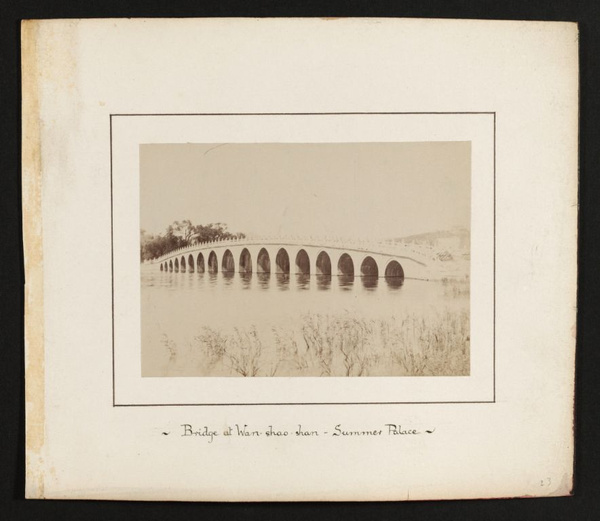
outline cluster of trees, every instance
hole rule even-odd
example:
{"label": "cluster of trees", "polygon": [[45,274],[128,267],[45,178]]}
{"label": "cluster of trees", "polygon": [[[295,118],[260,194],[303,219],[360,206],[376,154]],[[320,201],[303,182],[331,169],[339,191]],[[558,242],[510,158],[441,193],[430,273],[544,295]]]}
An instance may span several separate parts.
{"label": "cluster of trees", "polygon": [[246,234],[240,233],[232,233],[227,230],[227,225],[222,223],[212,223],[205,225],[195,225],[189,220],[176,221],[167,228],[165,233],[156,235],[147,234],[144,229],[140,231],[140,257],[142,261],[153,259],[179,248],[188,246],[205,241],[235,238],[244,238]]}

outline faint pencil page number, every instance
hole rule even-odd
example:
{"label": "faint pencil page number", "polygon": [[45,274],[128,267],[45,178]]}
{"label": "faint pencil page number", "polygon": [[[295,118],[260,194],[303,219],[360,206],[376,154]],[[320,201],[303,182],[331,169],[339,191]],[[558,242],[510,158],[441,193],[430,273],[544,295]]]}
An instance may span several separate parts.
{"label": "faint pencil page number", "polygon": [[551,484],[551,479],[552,478],[548,477],[547,478],[540,480],[540,487],[549,487]]}

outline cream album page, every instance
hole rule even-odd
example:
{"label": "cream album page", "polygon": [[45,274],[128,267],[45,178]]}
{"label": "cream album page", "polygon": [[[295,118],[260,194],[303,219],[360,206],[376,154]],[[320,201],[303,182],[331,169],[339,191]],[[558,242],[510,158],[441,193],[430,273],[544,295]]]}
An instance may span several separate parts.
{"label": "cream album page", "polygon": [[121,19],[24,21],[22,25],[23,143],[23,201],[26,289],[26,344],[27,498],[201,501],[330,501],[417,500],[570,495],[573,484],[573,408],[576,313],[578,176],[578,30],[570,23],[404,19]]}

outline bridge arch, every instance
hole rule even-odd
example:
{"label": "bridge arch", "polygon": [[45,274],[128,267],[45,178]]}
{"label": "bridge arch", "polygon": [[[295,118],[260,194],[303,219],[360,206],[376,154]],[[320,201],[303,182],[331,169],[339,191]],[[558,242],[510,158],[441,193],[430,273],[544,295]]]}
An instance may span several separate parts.
{"label": "bridge arch", "polygon": [[181,271],[182,272],[186,272],[186,263],[185,256],[182,256],[180,263]]}
{"label": "bridge arch", "polygon": [[224,252],[222,260],[222,271],[227,273],[231,273],[235,271],[235,265],[233,256],[232,252],[228,249]]}
{"label": "bridge arch", "polygon": [[173,263],[171,259],[169,262],[169,271],[172,272],[173,272]]}
{"label": "bridge arch", "polygon": [[204,257],[202,253],[199,253],[196,262],[197,269],[198,273],[204,273],[205,271],[205,264]]}
{"label": "bridge arch", "polygon": [[211,273],[217,273],[218,271],[218,262],[216,253],[213,251],[211,251],[208,258],[208,272]]}
{"label": "bridge arch", "polygon": [[379,277],[379,271],[377,263],[371,256],[367,256],[362,262],[360,268],[361,276],[368,277]]}
{"label": "bridge arch", "polygon": [[259,252],[257,258],[257,273],[270,273],[271,271],[269,254],[265,248],[262,248]]}
{"label": "bridge arch", "polygon": [[286,274],[290,274],[290,261],[288,253],[283,247],[277,252],[276,259],[276,273]]}
{"label": "bridge arch", "polygon": [[317,257],[316,262],[316,268],[317,274],[322,275],[331,275],[331,260],[329,256],[325,251],[321,251]]}
{"label": "bridge arch", "polygon": [[175,258],[174,266],[174,270],[175,272],[179,272],[179,262],[178,258]]}
{"label": "bridge arch", "polygon": [[193,272],[195,271],[195,267],[194,258],[192,254],[191,253],[188,257],[188,263],[187,261],[188,266],[188,270],[189,272]]}
{"label": "bridge arch", "polygon": [[385,269],[385,279],[395,279],[396,281],[400,281],[404,280],[404,270],[399,262],[394,260],[389,262]]}
{"label": "bridge arch", "polygon": [[252,273],[252,260],[251,255],[248,249],[244,248],[240,254],[239,265],[239,272],[245,274]]}
{"label": "bridge arch", "polygon": [[304,249],[300,249],[297,254],[295,261],[296,269],[297,273],[309,275],[310,273],[310,261],[309,257],[307,253]]}
{"label": "bridge arch", "polygon": [[352,259],[349,254],[343,253],[339,258],[337,267],[338,271],[338,275],[350,276],[354,276],[354,263]]}
{"label": "bridge arch", "polygon": [[163,271],[163,265],[161,262],[160,267],[160,271]]}

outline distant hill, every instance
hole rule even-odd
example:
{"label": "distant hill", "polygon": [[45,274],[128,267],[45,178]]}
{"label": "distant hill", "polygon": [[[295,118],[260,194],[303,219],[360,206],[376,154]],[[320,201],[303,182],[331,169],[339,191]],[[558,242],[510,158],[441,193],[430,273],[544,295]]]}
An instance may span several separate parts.
{"label": "distant hill", "polygon": [[396,242],[419,244],[425,244],[433,247],[437,249],[444,249],[452,251],[457,251],[468,252],[470,249],[470,230],[463,227],[454,227],[454,228],[396,238],[392,239]]}

